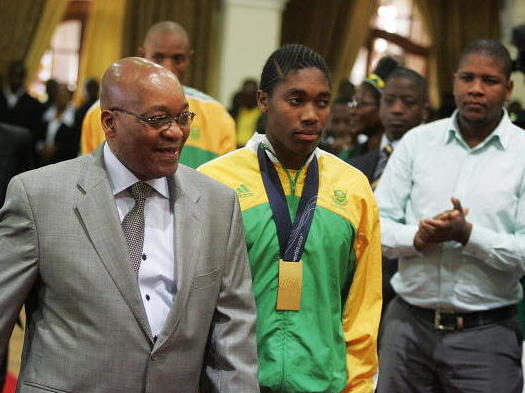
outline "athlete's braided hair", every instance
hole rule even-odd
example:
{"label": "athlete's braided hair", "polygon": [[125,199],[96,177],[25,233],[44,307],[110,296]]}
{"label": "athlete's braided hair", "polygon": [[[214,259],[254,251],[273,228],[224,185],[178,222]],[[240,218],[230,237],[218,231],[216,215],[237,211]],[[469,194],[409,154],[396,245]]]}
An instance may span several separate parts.
{"label": "athlete's braided hair", "polygon": [[285,78],[291,72],[308,68],[316,68],[324,73],[329,84],[330,84],[330,77],[328,68],[322,56],[310,48],[306,46],[298,44],[290,44],[274,51],[267,60],[263,68],[260,80],[260,89],[267,94],[271,95],[275,86]]}

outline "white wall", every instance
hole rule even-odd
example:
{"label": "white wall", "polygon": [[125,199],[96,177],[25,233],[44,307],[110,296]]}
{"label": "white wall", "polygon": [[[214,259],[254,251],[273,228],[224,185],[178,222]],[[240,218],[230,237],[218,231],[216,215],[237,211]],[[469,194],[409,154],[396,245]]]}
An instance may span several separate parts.
{"label": "white wall", "polygon": [[225,106],[229,106],[233,95],[240,87],[243,80],[247,78],[259,79],[265,60],[280,45],[281,25],[281,17],[284,5],[287,0],[225,0],[224,5],[222,32],[218,94],[218,98]]}

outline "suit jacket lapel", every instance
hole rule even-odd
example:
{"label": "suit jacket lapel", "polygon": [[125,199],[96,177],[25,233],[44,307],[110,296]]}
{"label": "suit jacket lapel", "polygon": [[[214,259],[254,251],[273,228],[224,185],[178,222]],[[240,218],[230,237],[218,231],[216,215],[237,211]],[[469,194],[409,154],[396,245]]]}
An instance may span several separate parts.
{"label": "suit jacket lapel", "polygon": [[95,159],[92,164],[86,166],[84,174],[79,178],[78,185],[85,195],[79,202],[77,206],[78,215],[90,240],[103,263],[145,334],[152,340],[152,336],[147,317],[141,297],[136,277],[132,269],[126,242],[122,229],[108,177],[104,165],[102,150],[100,146],[93,154]]}
{"label": "suit jacket lapel", "polygon": [[199,246],[202,241],[202,213],[198,208],[198,202],[200,198],[200,192],[198,188],[194,187],[189,177],[184,175],[185,168],[179,167],[174,177],[168,179],[171,203],[174,209],[174,239],[177,291],[174,302],[171,308],[161,334],[154,349],[160,348],[176,327],[184,311],[190,292],[196,264],[198,260],[200,251]]}

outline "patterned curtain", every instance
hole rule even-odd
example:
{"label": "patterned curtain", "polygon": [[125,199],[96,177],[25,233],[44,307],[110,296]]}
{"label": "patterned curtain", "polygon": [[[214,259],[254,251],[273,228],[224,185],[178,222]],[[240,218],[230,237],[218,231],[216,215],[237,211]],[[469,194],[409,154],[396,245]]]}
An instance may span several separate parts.
{"label": "patterned curtain", "polygon": [[338,83],[349,75],[361,46],[366,42],[369,34],[369,25],[371,17],[375,14],[378,4],[377,0],[290,0],[283,15],[282,28],[282,44],[291,43],[298,43],[310,46],[321,54],[325,59],[332,73],[332,82],[334,90],[337,89]]}

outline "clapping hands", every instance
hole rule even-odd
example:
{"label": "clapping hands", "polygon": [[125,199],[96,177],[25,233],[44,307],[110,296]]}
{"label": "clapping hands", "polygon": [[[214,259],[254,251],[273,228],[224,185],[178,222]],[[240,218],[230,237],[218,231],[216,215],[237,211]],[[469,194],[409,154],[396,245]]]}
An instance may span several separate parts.
{"label": "clapping hands", "polygon": [[456,241],[464,245],[468,242],[472,229],[472,224],[465,219],[470,210],[463,208],[459,199],[452,197],[451,200],[453,208],[445,211],[437,215],[432,218],[424,219],[420,221],[418,230],[414,238],[414,245],[417,250],[422,250],[442,242],[451,241]]}

